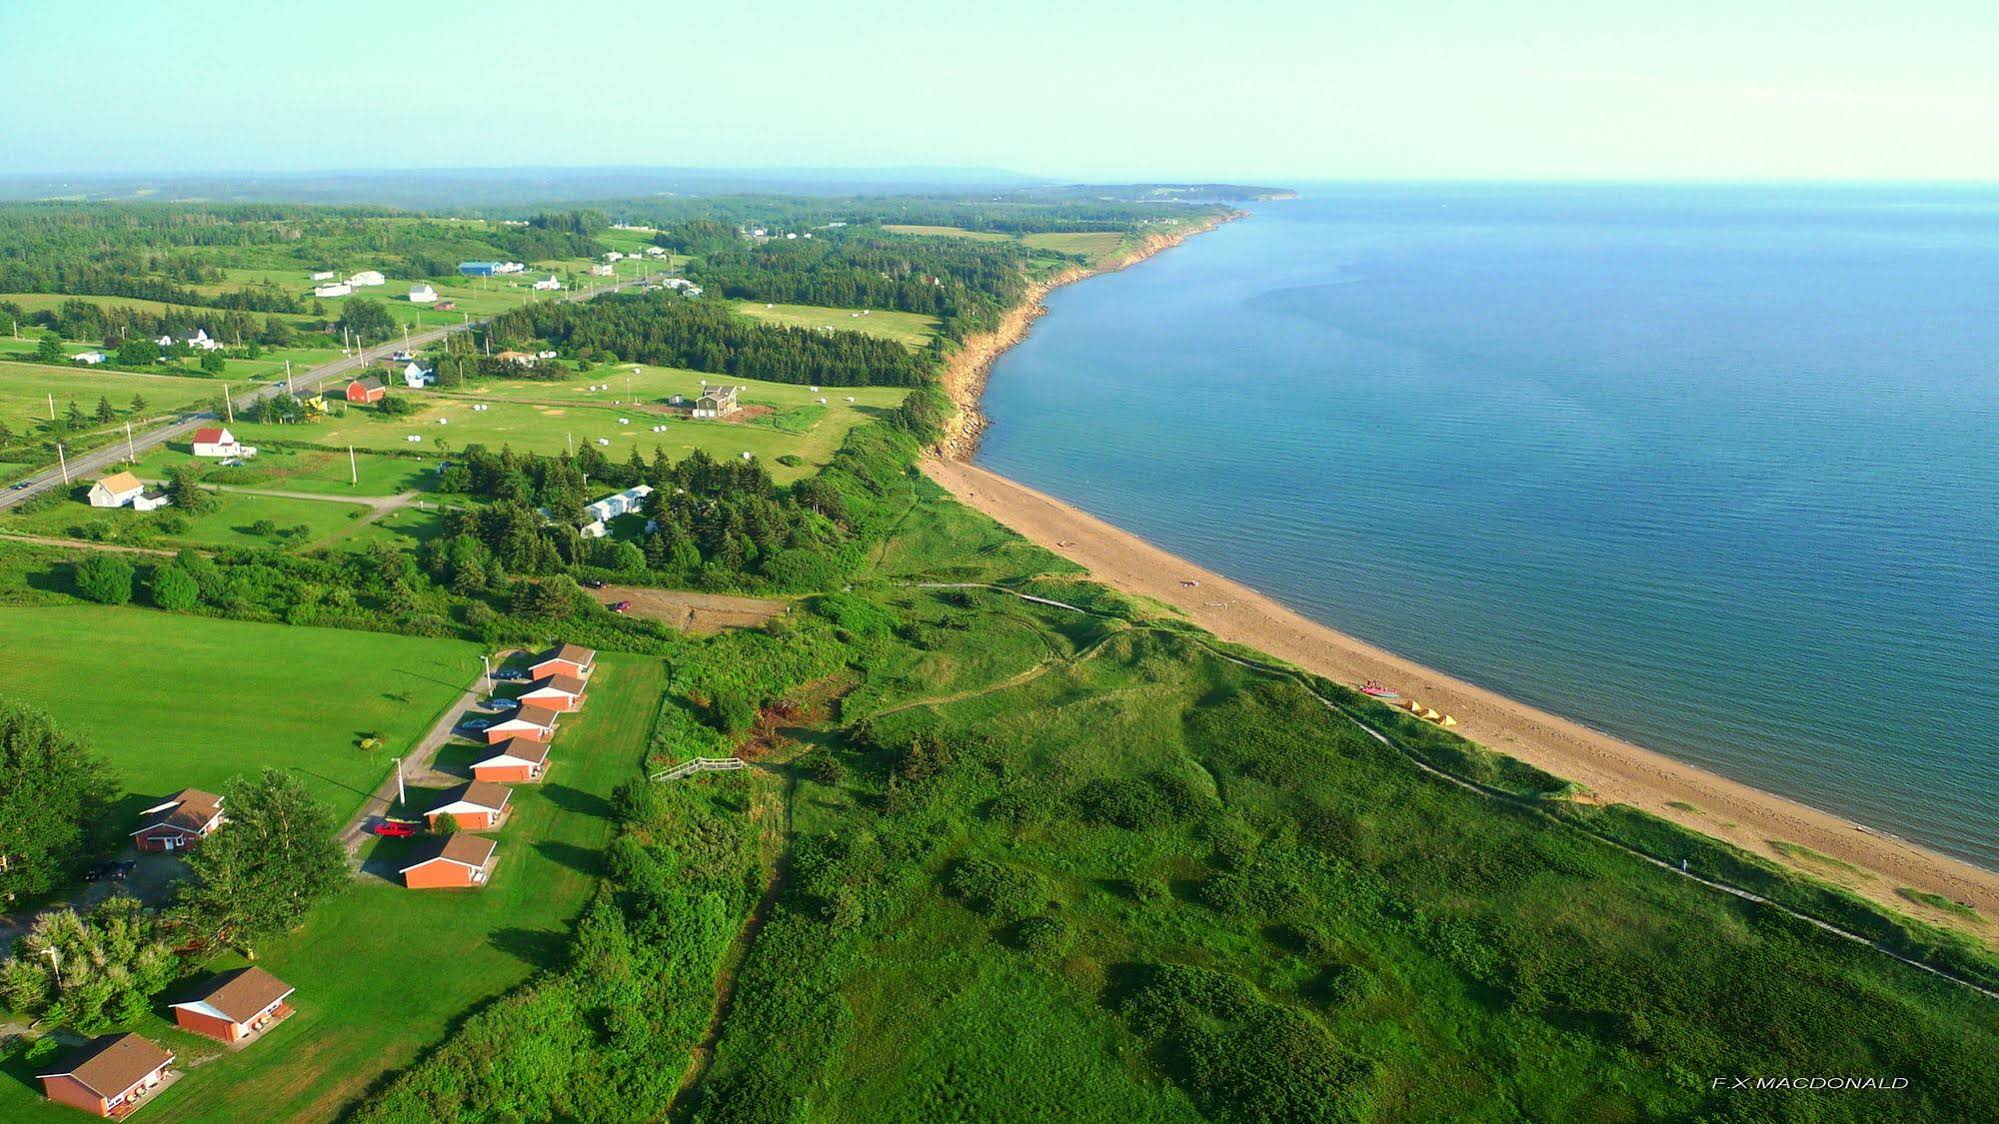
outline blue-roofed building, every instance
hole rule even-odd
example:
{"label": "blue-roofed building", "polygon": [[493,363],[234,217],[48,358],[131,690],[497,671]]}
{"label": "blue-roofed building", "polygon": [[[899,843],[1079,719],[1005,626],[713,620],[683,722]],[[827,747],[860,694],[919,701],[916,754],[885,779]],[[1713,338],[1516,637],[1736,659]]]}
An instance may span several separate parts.
{"label": "blue-roofed building", "polygon": [[490,261],[466,261],[458,264],[458,271],[461,275],[474,276],[492,276],[499,271],[501,263]]}

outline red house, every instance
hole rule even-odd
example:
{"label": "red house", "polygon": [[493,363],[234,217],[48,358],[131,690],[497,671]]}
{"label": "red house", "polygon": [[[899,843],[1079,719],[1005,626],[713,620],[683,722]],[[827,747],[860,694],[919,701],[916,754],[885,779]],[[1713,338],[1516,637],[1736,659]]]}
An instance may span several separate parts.
{"label": "red house", "polygon": [[586,685],[583,680],[564,674],[552,674],[532,681],[518,698],[523,705],[533,705],[560,712],[568,712],[581,708]]}
{"label": "red house", "polygon": [[516,737],[545,742],[551,739],[558,720],[559,712],[527,703],[507,718],[493,722],[484,731],[489,747]]}
{"label": "red house", "polygon": [[349,382],[344,395],[349,402],[366,404],[377,402],[385,396],[386,390],[385,383],[378,377],[370,376]]}
{"label": "red house", "polygon": [[176,1057],[171,1051],[135,1033],[97,1037],[64,1061],[57,1071],[39,1075],[47,1099],[109,1118],[121,1118],[136,1110],[147,1096],[174,1076],[166,1072]]}
{"label": "red house", "polygon": [[492,756],[474,763],[472,767],[476,780],[500,783],[529,783],[541,780],[546,770],[550,748],[547,742],[514,737],[499,743]]}
{"label": "red house", "polygon": [[595,651],[573,644],[560,644],[537,656],[529,668],[529,673],[535,680],[558,674],[581,680],[587,680],[594,669]]}
{"label": "red house", "polygon": [[138,849],[144,853],[182,850],[210,834],[225,821],[221,807],[224,797],[191,788],[183,790],[168,800],[142,811],[143,826],[132,834]]}
{"label": "red house", "polygon": [[491,839],[460,832],[440,841],[431,842],[400,871],[410,889],[478,888],[487,885],[496,862],[496,844]]}
{"label": "red house", "polygon": [[244,1042],[291,1015],[294,1010],[284,1002],[296,989],[259,968],[249,967],[215,977],[200,996],[171,1005],[178,1025],[182,1028],[232,1045]]}
{"label": "red house", "polygon": [[445,794],[442,802],[428,811],[426,816],[433,831],[437,829],[439,817],[450,814],[461,829],[474,831],[495,829],[502,824],[508,813],[511,790],[506,785],[483,780],[476,780]]}

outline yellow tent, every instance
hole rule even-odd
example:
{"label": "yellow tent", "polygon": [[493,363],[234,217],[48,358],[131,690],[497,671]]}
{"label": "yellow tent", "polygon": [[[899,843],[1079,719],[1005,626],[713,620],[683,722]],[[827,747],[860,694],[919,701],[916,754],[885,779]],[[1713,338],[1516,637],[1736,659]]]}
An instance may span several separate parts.
{"label": "yellow tent", "polygon": [[1422,717],[1427,720],[1434,721],[1440,720],[1441,716],[1439,712],[1432,708],[1427,708]]}
{"label": "yellow tent", "polygon": [[1448,727],[1456,726],[1458,724],[1456,719],[1446,713],[1441,721],[1441,725]]}

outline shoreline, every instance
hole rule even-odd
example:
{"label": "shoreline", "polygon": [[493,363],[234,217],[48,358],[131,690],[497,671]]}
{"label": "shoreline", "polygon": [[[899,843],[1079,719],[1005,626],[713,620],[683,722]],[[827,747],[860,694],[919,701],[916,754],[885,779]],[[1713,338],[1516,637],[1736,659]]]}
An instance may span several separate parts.
{"label": "shoreline", "polygon": [[[926,475],[968,505],[996,519],[1038,545],[1089,570],[1089,578],[1122,592],[1161,601],[1223,640],[1239,643],[1352,687],[1373,679],[1459,719],[1456,732],[1475,743],[1586,787],[1598,801],[1629,805],[1818,880],[1838,885],[1899,913],[1994,944],[1993,919],[1999,916],[1999,874],[1782,796],[1721,776],[1441,672],[1304,617],[1254,589],[1184,559],[1052,496],[967,462],[931,457],[921,466]],[[1942,895],[1975,908],[1986,921],[1977,923],[1896,894],[1903,887]],[[1783,854],[1772,841],[1799,845],[1854,869],[1847,871]]]}
{"label": "shoreline", "polygon": [[936,445],[941,455],[961,461],[972,457],[989,422],[979,407],[990,369],[1000,356],[1027,337],[1035,321],[1048,311],[1044,300],[1052,290],[1099,274],[1120,271],[1236,219],[1247,217],[1247,212],[1234,210],[1166,233],[1147,234],[1133,250],[1096,266],[1072,266],[1047,278],[1031,282],[1022,302],[1006,312],[996,330],[967,337],[958,350],[947,358],[940,374],[940,386],[956,408]]}
{"label": "shoreline", "polygon": [[[1352,687],[1374,679],[1459,719],[1458,732],[1470,741],[1586,787],[1596,800],[1626,804],[1815,879],[1840,886],[1891,910],[1999,947],[1999,874],[1771,792],[1721,776],[1430,668],[1304,617],[1254,589],[1183,559],[1052,496],[970,463],[989,421],[977,407],[992,366],[1005,351],[1027,337],[1053,288],[1130,266],[1247,213],[1235,211],[1171,233],[1148,236],[1133,252],[1098,267],[1074,267],[1035,284],[995,331],[972,337],[946,363],[941,385],[958,409],[922,470],[959,499],[1055,554],[1083,566],[1094,581],[1174,607],[1215,636],[1251,647]],[[1977,910],[1978,923],[1896,893],[1901,887],[1943,896]],[[1777,843],[1810,849],[1786,854]]]}

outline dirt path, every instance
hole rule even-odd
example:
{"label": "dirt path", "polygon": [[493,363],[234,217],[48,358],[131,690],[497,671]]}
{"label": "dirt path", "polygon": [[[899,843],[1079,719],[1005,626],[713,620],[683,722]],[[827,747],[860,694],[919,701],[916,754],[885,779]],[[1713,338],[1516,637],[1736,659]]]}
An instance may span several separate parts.
{"label": "dirt path", "polygon": [[[1992,941],[1999,912],[1999,875],[1784,798],[1735,782],[1436,671],[1304,618],[1256,591],[1191,563],[1043,493],[964,462],[932,459],[923,470],[964,502],[1088,570],[1094,581],[1175,607],[1211,633],[1352,686],[1374,679],[1457,718],[1464,736],[1558,776],[1580,782],[1604,801],[1631,805],[1822,880],[1834,881],[1895,911]],[[1979,923],[1907,900],[1895,891],[1902,886],[1935,893],[1974,907],[1988,921]],[[1803,865],[1772,845],[1772,840],[1799,844],[1860,869],[1852,875]]]}
{"label": "dirt path", "polygon": [[[174,557],[178,551],[167,549],[143,547],[112,543],[104,543],[50,536],[34,535],[6,532],[0,532],[0,539],[42,545],[163,557]],[[198,549],[197,553],[211,553],[205,549]]]}
{"label": "dirt path", "polygon": [[606,605],[622,600],[631,602],[628,615],[661,621],[693,634],[710,634],[728,628],[759,627],[769,620],[789,613],[792,605],[785,601],[634,586],[608,585],[592,592]]}

